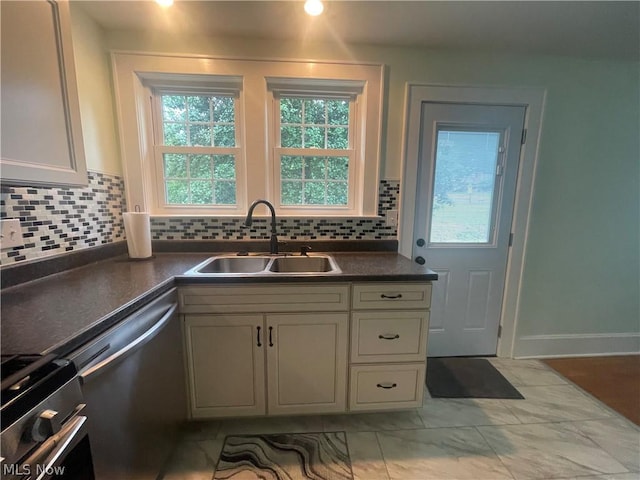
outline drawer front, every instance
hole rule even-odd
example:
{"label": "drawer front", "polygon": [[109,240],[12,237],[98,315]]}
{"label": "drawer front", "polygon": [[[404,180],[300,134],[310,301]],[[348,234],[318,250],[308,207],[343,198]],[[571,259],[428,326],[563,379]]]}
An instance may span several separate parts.
{"label": "drawer front", "polygon": [[350,410],[379,410],[399,408],[416,408],[422,405],[425,375],[425,363],[412,364],[352,366],[350,381]]}
{"label": "drawer front", "polygon": [[200,313],[291,312],[349,311],[349,286],[345,284],[341,285],[312,285],[278,284],[273,285],[213,286],[193,286],[181,287],[179,291],[181,313]]}
{"label": "drawer front", "polygon": [[430,307],[431,293],[431,283],[395,283],[380,283],[358,284],[353,284],[353,294],[352,307],[355,309],[427,309]]}
{"label": "drawer front", "polygon": [[428,329],[429,313],[425,311],[375,311],[373,312],[353,312],[352,316],[351,359],[352,363],[391,362],[400,362],[425,361]]}

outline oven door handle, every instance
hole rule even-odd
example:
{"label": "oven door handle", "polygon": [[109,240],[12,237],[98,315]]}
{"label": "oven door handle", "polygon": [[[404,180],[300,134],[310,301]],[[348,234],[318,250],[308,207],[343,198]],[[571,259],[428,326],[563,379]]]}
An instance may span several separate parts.
{"label": "oven door handle", "polygon": [[111,366],[120,361],[140,348],[154,338],[160,332],[173,316],[177,309],[177,304],[173,304],[169,310],[150,328],[143,334],[117,352],[98,363],[92,366],[90,365],[85,369],[79,373],[80,382],[84,384],[92,379],[92,378],[105,371]]}
{"label": "oven door handle", "polygon": [[47,478],[51,478],[50,473],[56,466],[61,464],[67,455],[88,433],[86,422],[88,417],[77,415],[70,421],[57,433],[46,440],[30,457],[26,459],[21,468],[22,471],[29,471],[38,475],[33,477],[36,480],[43,480]]}

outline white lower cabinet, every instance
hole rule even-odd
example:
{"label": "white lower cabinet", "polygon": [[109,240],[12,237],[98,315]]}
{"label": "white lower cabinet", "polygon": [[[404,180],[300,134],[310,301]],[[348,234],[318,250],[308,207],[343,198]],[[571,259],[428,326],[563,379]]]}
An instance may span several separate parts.
{"label": "white lower cabinet", "polygon": [[381,365],[360,365],[352,366],[350,370],[350,410],[384,410],[402,408],[411,408],[421,405],[423,393],[425,374],[425,364],[411,363],[413,364]]}
{"label": "white lower cabinet", "polygon": [[258,345],[258,331],[263,329],[263,315],[239,315],[225,314],[223,315],[185,315],[185,335],[190,397],[190,409],[192,418],[203,418],[225,416],[264,415],[265,411],[265,362],[264,345]]}
{"label": "white lower cabinet", "polygon": [[190,397],[191,418],[211,418],[229,416],[288,415],[411,408],[421,406],[425,379],[426,349],[431,288],[428,282],[374,283],[362,284],[282,284],[235,286],[190,286],[181,288],[180,304],[183,315]]}
{"label": "white lower cabinet", "polygon": [[[246,294],[240,302],[241,287],[186,287],[181,296],[186,306],[183,311],[190,398],[191,418],[345,412],[347,408],[347,390],[349,322],[349,285],[334,286],[291,286],[291,295],[299,300],[288,305],[299,304],[301,312],[277,311],[284,306],[288,285],[248,286]],[[239,310],[247,313],[228,313],[232,304]],[[195,304],[200,312],[192,313]]]}
{"label": "white lower cabinet", "polygon": [[266,316],[267,334],[267,386],[268,414],[290,414],[344,412],[346,408],[348,313],[326,313],[324,314],[283,314]]}
{"label": "white lower cabinet", "polygon": [[410,361],[424,362],[426,358],[426,352],[429,315],[428,311],[408,311],[391,310],[387,311],[356,311],[352,312],[351,361],[356,364],[369,363],[412,362]]}
{"label": "white lower cabinet", "polygon": [[351,328],[349,405],[350,411],[386,410],[421,407],[425,385],[427,340],[431,294],[431,284],[424,282],[400,282],[396,283],[370,283],[353,285]]}

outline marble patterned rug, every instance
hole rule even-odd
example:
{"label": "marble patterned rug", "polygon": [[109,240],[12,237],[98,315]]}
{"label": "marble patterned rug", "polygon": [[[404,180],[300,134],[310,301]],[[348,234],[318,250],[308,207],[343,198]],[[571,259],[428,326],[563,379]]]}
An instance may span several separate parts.
{"label": "marble patterned rug", "polygon": [[320,433],[271,434],[255,435],[227,435],[215,472],[214,480],[254,480],[353,480],[345,432],[326,432]]}

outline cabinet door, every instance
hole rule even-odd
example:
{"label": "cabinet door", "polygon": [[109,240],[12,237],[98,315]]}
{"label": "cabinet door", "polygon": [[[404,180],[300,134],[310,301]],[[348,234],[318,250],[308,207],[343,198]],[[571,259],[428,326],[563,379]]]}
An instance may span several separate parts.
{"label": "cabinet door", "polygon": [[73,53],[69,1],[20,1],[10,2],[2,1],[0,5],[1,29],[1,61],[2,81],[0,86],[2,100],[1,109],[1,134],[2,154],[0,160],[3,181],[16,184],[37,185],[88,185]]}
{"label": "cabinet door", "polygon": [[347,342],[348,334],[348,313],[320,313],[318,314],[275,314],[266,316],[267,374],[268,410],[269,414],[283,414],[344,412],[346,407]]}
{"label": "cabinet door", "polygon": [[259,315],[187,315],[185,319],[185,334],[190,395],[191,417],[198,418],[225,416],[260,415],[265,413],[264,352],[263,317]]}

